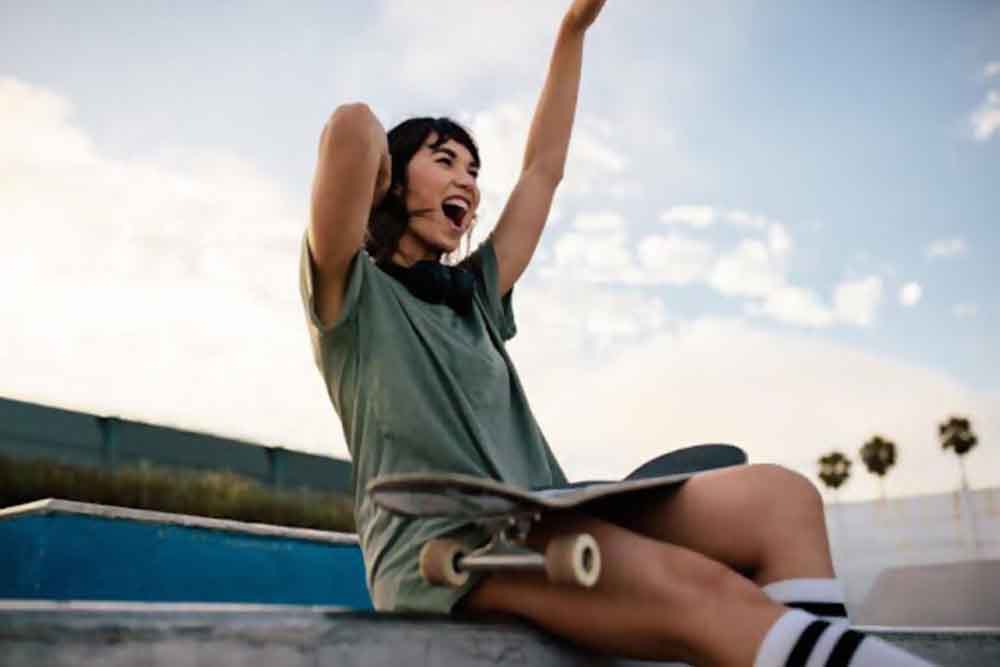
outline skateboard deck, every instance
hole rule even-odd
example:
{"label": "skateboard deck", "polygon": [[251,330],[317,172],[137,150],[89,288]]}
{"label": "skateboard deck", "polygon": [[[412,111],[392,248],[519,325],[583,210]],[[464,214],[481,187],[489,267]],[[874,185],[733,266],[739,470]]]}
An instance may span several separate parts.
{"label": "skateboard deck", "polygon": [[368,484],[368,491],[376,504],[396,514],[415,517],[447,516],[474,519],[500,517],[531,511],[540,512],[569,509],[583,509],[590,503],[616,496],[678,485],[698,473],[745,463],[747,455],[738,447],[722,444],[708,444],[685,448],[664,454],[642,465],[621,481],[591,480],[550,488],[528,489],[486,478],[450,473],[405,473],[378,477]]}
{"label": "skateboard deck", "polygon": [[709,444],[669,452],[642,465],[621,481],[584,481],[549,488],[529,489],[475,476],[446,473],[412,473],[381,476],[371,480],[366,490],[378,506],[400,515],[415,517],[460,517],[484,528],[491,537],[488,543],[471,551],[461,542],[449,539],[431,539],[423,545],[419,557],[420,572],[425,581],[434,585],[463,586],[471,573],[504,570],[543,570],[551,582],[586,587],[593,587],[601,574],[601,549],[591,534],[583,533],[557,536],[549,541],[543,554],[530,550],[527,540],[529,531],[547,512],[570,509],[585,511],[588,506],[606,500],[679,485],[698,473],[746,463],[746,456],[742,450],[731,445]]}

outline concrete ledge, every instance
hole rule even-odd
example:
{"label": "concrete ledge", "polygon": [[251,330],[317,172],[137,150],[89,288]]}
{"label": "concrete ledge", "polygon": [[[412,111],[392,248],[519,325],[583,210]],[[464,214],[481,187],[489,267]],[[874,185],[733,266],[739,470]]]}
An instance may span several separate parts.
{"label": "concrete ledge", "polygon": [[356,534],[279,526],[264,524],[138,509],[48,498],[20,505],[0,509],[0,520],[27,516],[72,515],[186,527],[215,531],[320,542],[352,546],[359,544]]}
{"label": "concrete ledge", "polygon": [[200,665],[230,666],[279,665],[286,667],[315,667],[322,665],[381,667],[481,666],[490,665],[623,665],[621,661],[593,658],[533,628],[510,621],[457,621],[445,616],[394,615],[343,611],[328,608],[288,607],[272,608],[224,605],[158,605],[145,610],[135,604],[119,607],[119,603],[48,603],[0,602],[0,664],[49,665],[54,667],[99,664],[108,667],[139,665],[180,667]]}
{"label": "concrete ledge", "polygon": [[887,641],[894,643],[917,655],[922,656],[943,666],[994,667],[1000,664],[1000,627],[985,628],[981,627],[969,628],[894,628],[867,626],[858,626],[858,630],[879,636]]}
{"label": "concrete ledge", "polygon": [[[317,667],[322,665],[388,667],[527,665],[622,667],[654,664],[591,655],[528,625],[509,619],[458,620],[443,616],[381,614],[345,611],[332,607],[259,605],[163,604],[21,601],[0,601],[0,664],[71,666],[97,664],[114,667],[139,664],[164,667],[281,665],[285,667]],[[941,665],[986,666],[1000,664],[1000,628],[956,629],[863,628]]]}

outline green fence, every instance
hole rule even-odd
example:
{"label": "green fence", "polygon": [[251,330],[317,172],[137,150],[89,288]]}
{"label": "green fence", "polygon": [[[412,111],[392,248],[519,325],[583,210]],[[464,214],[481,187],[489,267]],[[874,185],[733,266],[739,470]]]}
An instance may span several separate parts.
{"label": "green fence", "polygon": [[121,466],[135,466],[144,462],[160,467],[199,471],[229,471],[279,489],[308,489],[317,491],[351,494],[351,466],[349,461],[144,423],[66,410],[32,403],[0,398],[0,455],[16,459],[46,459],[68,464],[98,468],[110,472]]}

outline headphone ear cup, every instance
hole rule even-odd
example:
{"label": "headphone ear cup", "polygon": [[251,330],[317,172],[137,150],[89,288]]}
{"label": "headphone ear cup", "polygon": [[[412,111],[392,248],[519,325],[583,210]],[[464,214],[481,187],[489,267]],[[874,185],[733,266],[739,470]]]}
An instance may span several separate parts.
{"label": "headphone ear cup", "polygon": [[454,282],[454,291],[464,299],[468,298],[471,302],[473,292],[476,288],[476,280],[471,271],[467,271],[464,269],[452,269],[451,274],[452,281]]}
{"label": "headphone ear cup", "polygon": [[438,262],[428,261],[423,261],[414,266],[414,274],[423,282],[426,293],[432,303],[441,303],[445,302],[452,286],[451,277],[448,272],[448,268]]}

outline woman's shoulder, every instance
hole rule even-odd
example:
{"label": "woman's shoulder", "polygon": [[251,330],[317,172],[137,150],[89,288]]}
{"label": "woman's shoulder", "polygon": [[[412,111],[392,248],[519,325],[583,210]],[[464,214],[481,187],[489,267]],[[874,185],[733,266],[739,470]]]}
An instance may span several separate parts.
{"label": "woman's shoulder", "polygon": [[379,308],[379,304],[385,301],[392,291],[391,279],[378,268],[369,254],[364,248],[359,248],[350,261],[345,282],[342,287],[343,294],[337,318],[324,320],[318,307],[316,285],[316,266],[308,242],[308,237],[304,236],[302,243],[299,278],[300,292],[311,332],[317,337],[324,338],[357,322],[359,314],[368,309]]}

